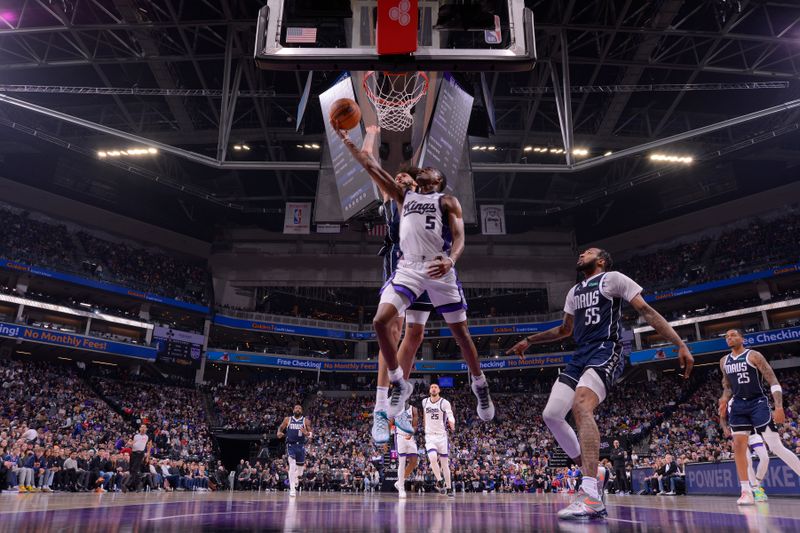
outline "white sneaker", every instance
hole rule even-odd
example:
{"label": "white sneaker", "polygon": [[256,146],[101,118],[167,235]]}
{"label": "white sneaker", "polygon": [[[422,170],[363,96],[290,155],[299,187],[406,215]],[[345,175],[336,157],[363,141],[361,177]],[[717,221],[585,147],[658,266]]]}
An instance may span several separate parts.
{"label": "white sneaker", "polygon": [[406,403],[410,397],[413,391],[413,385],[404,379],[399,379],[401,380],[391,382],[393,388],[390,397],[389,405],[386,411],[387,418],[394,418],[400,414],[405,408]]}
{"label": "white sneaker", "polygon": [[488,383],[482,386],[477,386],[474,381],[471,386],[472,390],[478,401],[477,412],[482,421],[491,421],[495,415],[495,408],[489,393]]}
{"label": "white sneaker", "polygon": [[297,495],[297,491],[293,489],[291,489],[289,495],[291,497],[296,497]]}
{"label": "white sneaker", "polygon": [[379,445],[388,443],[390,439],[389,421],[384,411],[375,411],[373,414],[373,422],[371,434],[374,443]]}
{"label": "white sneaker", "polygon": [[740,498],[737,501],[737,505],[754,505],[755,501],[753,493],[750,491],[742,491]]}
{"label": "white sneaker", "polygon": [[397,480],[399,481],[395,482],[394,487],[397,489],[399,498],[404,499],[407,497],[406,490],[405,492],[404,484],[403,480]]}
{"label": "white sneaker", "polygon": [[567,507],[558,511],[557,515],[560,520],[590,520],[603,518],[607,516],[607,512],[605,506],[601,500],[592,498],[581,489],[577,492],[572,503]]}

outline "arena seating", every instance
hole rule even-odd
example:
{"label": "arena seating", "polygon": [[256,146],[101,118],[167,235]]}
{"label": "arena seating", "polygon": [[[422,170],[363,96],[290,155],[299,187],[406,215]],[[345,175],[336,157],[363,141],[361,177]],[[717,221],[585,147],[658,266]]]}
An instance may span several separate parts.
{"label": "arena seating", "polygon": [[0,257],[61,271],[65,271],[124,285],[140,290],[195,303],[207,303],[206,290],[208,283],[208,273],[206,268],[197,262],[179,259],[173,255],[102,239],[83,231],[71,232],[65,225],[35,219],[27,212],[20,212],[0,206],[0,226],[7,229],[0,237]]}

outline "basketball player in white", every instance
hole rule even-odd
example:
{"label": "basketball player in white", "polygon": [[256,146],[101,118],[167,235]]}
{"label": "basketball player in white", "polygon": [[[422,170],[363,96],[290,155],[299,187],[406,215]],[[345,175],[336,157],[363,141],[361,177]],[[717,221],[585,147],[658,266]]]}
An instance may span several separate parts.
{"label": "basketball player in white", "polygon": [[440,387],[436,384],[431,384],[429,389],[430,397],[423,400],[422,407],[424,416],[425,448],[429,459],[430,465],[436,479],[440,494],[454,496],[452,489],[451,474],[449,463],[449,446],[447,428],[451,431],[455,431],[455,419],[450,402],[440,396]]}
{"label": "basketball player in white", "polygon": [[[418,426],[419,420],[419,414],[417,408],[413,406],[408,406],[407,409],[395,418],[395,429],[396,449],[398,456],[398,480],[395,485],[401,499],[406,498],[405,481],[416,467],[419,459],[417,445],[415,439],[414,432]],[[407,426],[411,428],[411,432],[406,430]]]}
{"label": "basketball player in white", "polygon": [[402,412],[413,390],[412,386],[404,377],[397,354],[397,348],[391,333],[391,325],[397,315],[405,311],[426,290],[435,308],[447,322],[467,364],[472,381],[472,391],[478,399],[478,416],[485,421],[493,420],[495,411],[486,378],[481,369],[477,352],[468,330],[466,318],[466,302],[454,268],[464,249],[464,227],[461,206],[455,197],[438,192],[446,187],[446,177],[438,170],[430,167],[422,169],[416,177],[418,191],[406,190],[395,182],[392,176],[382,169],[371,153],[358,149],[349,138],[346,131],[338,129],[334,123],[334,128],[346,146],[382,191],[397,203],[400,214],[400,239],[403,255],[394,274],[384,287],[378,309],[373,321],[381,352],[385,359],[393,388],[386,416],[391,418]]}

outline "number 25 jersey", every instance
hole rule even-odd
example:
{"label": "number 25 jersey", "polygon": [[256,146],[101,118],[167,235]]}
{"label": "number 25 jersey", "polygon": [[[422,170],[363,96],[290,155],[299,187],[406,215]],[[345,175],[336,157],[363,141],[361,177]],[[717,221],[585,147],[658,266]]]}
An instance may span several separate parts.
{"label": "number 25 jersey", "polygon": [[725,359],[724,365],[724,369],[727,379],[731,386],[733,398],[743,400],[750,400],[767,396],[762,384],[762,377],[758,368],[749,362],[750,349],[736,356],[730,352]]}
{"label": "number 25 jersey", "polygon": [[611,342],[615,343],[619,342],[621,329],[620,324],[622,300],[629,302],[642,292],[642,287],[620,272],[602,272],[575,285],[569,292],[565,300],[564,312],[574,316],[573,338],[578,346],[594,343]]}

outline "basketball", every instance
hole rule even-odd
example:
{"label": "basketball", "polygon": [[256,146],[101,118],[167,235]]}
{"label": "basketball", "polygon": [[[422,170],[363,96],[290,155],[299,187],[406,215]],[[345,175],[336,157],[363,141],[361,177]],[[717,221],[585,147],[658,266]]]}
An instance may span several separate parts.
{"label": "basketball", "polygon": [[330,116],[331,120],[341,129],[350,130],[357,126],[361,119],[361,111],[357,104],[354,100],[347,98],[343,98],[335,101],[331,107]]}

